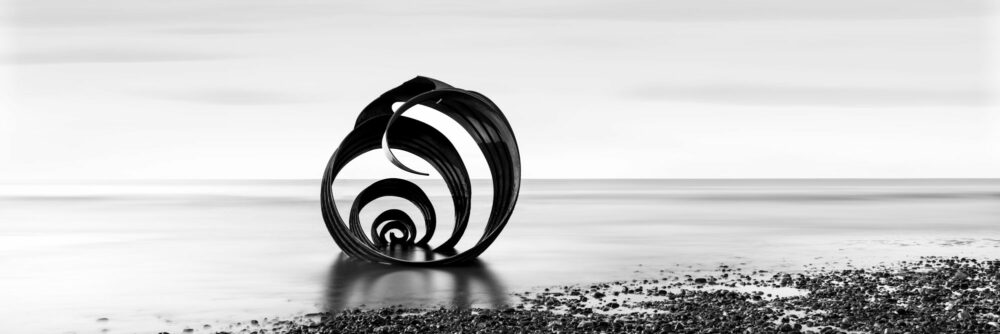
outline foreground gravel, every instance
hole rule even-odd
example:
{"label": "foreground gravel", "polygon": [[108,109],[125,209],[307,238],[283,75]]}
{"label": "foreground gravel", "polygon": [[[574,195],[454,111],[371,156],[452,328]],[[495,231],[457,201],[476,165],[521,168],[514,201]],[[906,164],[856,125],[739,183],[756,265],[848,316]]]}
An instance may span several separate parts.
{"label": "foreground gravel", "polygon": [[493,309],[414,309],[404,308],[358,309],[335,314],[317,313],[286,320],[273,320],[231,327],[233,333],[603,333],[1000,333],[1000,261],[959,258],[924,258],[918,261],[864,269],[839,270],[811,269],[798,274],[773,273],[721,266],[717,271],[677,276],[666,275],[658,279],[551,288],[543,292],[516,294],[522,301],[512,307]]}

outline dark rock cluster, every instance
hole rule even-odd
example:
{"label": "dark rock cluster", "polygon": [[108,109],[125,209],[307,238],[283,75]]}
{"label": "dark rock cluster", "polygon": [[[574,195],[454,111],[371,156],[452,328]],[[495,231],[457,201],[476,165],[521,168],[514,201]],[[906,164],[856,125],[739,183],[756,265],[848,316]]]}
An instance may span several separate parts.
{"label": "dark rock cluster", "polygon": [[797,274],[750,271],[724,266],[710,275],[686,276],[552,288],[542,292],[518,294],[522,302],[512,307],[489,309],[420,309],[404,308],[356,309],[335,314],[326,313],[312,314],[292,320],[235,328],[234,332],[310,334],[331,333],[823,333],[1000,333],[1000,261],[959,258],[925,258],[915,261],[864,269],[838,270],[808,270]]}

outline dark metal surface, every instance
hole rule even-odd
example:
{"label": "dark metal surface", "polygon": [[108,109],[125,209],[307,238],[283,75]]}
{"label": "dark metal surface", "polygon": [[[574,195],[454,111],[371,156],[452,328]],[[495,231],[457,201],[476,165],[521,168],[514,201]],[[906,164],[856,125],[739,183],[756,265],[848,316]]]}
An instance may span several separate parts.
{"label": "dark metal surface", "polygon": [[[488,248],[506,225],[514,209],[520,187],[520,161],[517,143],[510,125],[498,107],[482,94],[456,88],[431,78],[417,77],[383,94],[363,109],[352,130],[330,158],[323,177],[321,193],[322,213],[328,230],[336,243],[349,256],[378,263],[426,266],[452,265],[472,261]],[[428,175],[406,166],[395,157],[393,150],[407,151],[427,161],[443,178],[452,197],[456,220],[450,238],[433,248],[427,244],[436,231],[436,218],[432,204],[425,193],[414,183],[400,179],[383,179],[362,190],[352,205],[348,224],[344,222],[334,202],[332,185],[338,174],[350,161],[362,154],[380,148],[392,163],[403,170],[420,175]],[[441,133],[429,125],[401,115],[417,104],[436,110],[452,118],[466,130],[482,151],[490,170],[493,187],[493,203],[483,234],[474,246],[460,253],[453,248],[463,236],[469,221],[471,188],[468,172],[454,145]],[[400,197],[416,205],[424,217],[424,236],[416,241],[416,224],[403,212],[395,209],[385,211],[376,218],[366,236],[358,215],[363,207],[374,200],[386,196]],[[392,247],[429,247],[439,256],[420,261],[393,256]],[[391,108],[396,101],[402,103],[395,112]]]}

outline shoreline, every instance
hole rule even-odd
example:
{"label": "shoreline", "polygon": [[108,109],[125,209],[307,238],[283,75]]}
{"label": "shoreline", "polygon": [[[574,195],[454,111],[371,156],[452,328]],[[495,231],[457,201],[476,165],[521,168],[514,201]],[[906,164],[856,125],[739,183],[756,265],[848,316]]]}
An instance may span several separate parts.
{"label": "shoreline", "polygon": [[924,257],[918,260],[854,269],[829,269],[813,266],[800,273],[793,274],[720,265],[716,270],[679,275],[666,272],[660,279],[650,279],[552,287],[536,292],[514,293],[513,298],[521,301],[496,308],[411,308],[403,307],[355,308],[336,313],[312,313],[287,319],[269,319],[233,324],[214,333],[447,333],[570,332],[595,333],[608,332],[637,333],[700,333],[704,331],[741,333],[1000,333],[1000,261],[953,257]]}

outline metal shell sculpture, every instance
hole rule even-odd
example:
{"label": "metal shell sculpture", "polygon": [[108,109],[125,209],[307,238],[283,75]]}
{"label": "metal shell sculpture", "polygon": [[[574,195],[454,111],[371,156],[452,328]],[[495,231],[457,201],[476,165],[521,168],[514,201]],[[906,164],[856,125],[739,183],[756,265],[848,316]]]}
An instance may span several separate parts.
{"label": "metal shell sculpture", "polygon": [[[477,92],[460,89],[431,78],[417,77],[381,95],[362,110],[353,129],[341,143],[328,162],[322,182],[321,197],[322,214],[328,230],[336,243],[349,256],[379,263],[424,266],[439,266],[461,264],[475,259],[495,241],[511,216],[518,196],[520,183],[520,160],[518,148],[511,126],[499,108],[485,96]],[[347,224],[343,220],[334,201],[333,183],[340,171],[351,161],[362,154],[381,147],[389,161],[404,171],[421,175],[429,175],[407,167],[394,156],[393,150],[407,151],[427,161],[442,177],[451,195],[455,212],[455,222],[450,236],[440,245],[433,246],[428,244],[436,229],[436,215],[430,199],[416,184],[403,179],[389,178],[377,181],[360,192],[351,207]],[[436,110],[452,118],[467,131],[483,153],[491,173],[493,189],[492,207],[483,234],[474,246],[460,253],[454,247],[464,235],[470,218],[471,200],[471,185],[469,175],[458,151],[444,135],[432,127],[415,119],[403,116],[404,112],[416,105],[422,105]],[[400,197],[414,204],[423,215],[424,236],[417,240],[417,224],[403,210],[388,209],[377,216],[367,232],[362,228],[359,216],[362,209],[376,199],[387,196]],[[428,256],[422,261],[395,256],[392,247],[409,247],[426,249],[436,256]],[[402,103],[395,112],[391,107],[398,102]]]}

